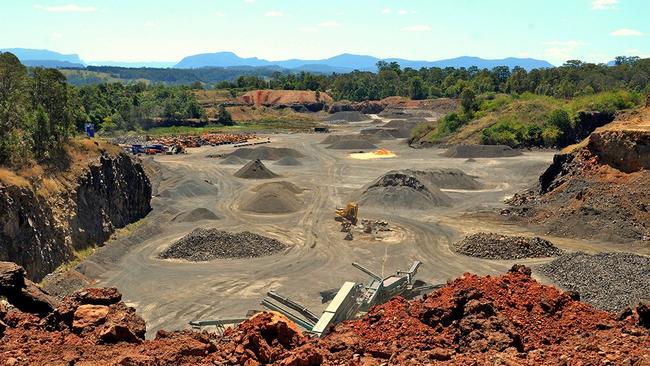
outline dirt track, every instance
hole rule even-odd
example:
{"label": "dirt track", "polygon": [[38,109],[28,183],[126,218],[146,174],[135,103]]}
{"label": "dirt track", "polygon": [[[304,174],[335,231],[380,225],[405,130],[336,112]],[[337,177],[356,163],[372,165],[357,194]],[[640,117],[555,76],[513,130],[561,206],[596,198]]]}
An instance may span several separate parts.
{"label": "dirt track", "polygon": [[[347,158],[348,151],[326,149],[326,145],[318,144],[327,136],[319,134],[270,135],[272,147],[291,147],[305,154],[301,166],[268,165],[282,177],[260,181],[232,177],[241,165],[223,165],[206,155],[231,152],[233,147],[207,147],[190,150],[187,155],[155,157],[159,172],[157,195],[152,202],[153,212],[127,236],[108,244],[79,266],[80,271],[99,280],[98,284],[119,287],[128,303],[134,305],[147,323],[149,336],[159,329],[186,329],[188,320],[241,317],[250,309],[261,309],[259,302],[268,290],[273,289],[305,305],[318,314],[326,307],[319,299],[319,291],[337,288],[346,280],[367,281],[366,277],[349,264],[356,261],[384,275],[406,268],[416,258],[423,262],[418,278],[430,283],[444,282],[468,271],[479,274],[505,273],[514,262],[476,259],[453,253],[449,246],[466,234],[481,231],[526,234],[526,228],[506,226],[480,212],[503,206],[503,199],[532,184],[552,160],[553,152],[527,152],[522,156],[497,159],[478,159],[474,162],[440,156],[441,149],[410,149],[403,140],[385,141],[379,145],[395,152],[398,158],[363,161]],[[333,216],[334,208],[345,204],[358,189],[391,169],[417,169],[436,168],[457,168],[478,177],[486,187],[478,191],[444,190],[454,201],[454,206],[431,211],[375,212],[360,206],[360,218],[385,220],[403,229],[399,243],[345,241]],[[212,227],[232,231],[251,231],[280,240],[290,247],[286,252],[263,258],[218,260],[198,263],[158,259],[159,252],[197,227]],[[240,198],[254,194],[251,188],[268,181],[288,181],[307,190],[302,195],[306,205],[299,212],[279,215],[247,213],[239,209]],[[200,207],[213,211],[221,219],[195,222],[171,221],[180,214]],[[614,250],[598,243],[552,239],[560,249],[593,251]],[[338,127],[337,133],[348,134],[373,126],[367,122]],[[546,261],[540,259],[516,262],[533,264]]]}

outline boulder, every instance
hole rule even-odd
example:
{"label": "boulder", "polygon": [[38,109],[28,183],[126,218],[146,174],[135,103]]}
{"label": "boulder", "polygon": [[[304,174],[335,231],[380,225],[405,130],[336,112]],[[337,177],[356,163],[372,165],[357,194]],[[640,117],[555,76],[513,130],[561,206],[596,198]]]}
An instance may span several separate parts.
{"label": "boulder", "polygon": [[79,331],[91,326],[95,326],[104,322],[109,314],[109,307],[104,305],[80,305],[74,313],[74,317],[72,325],[73,329]]}
{"label": "boulder", "polygon": [[5,296],[8,302],[20,310],[24,312],[35,314],[40,316],[44,316],[52,311],[56,306],[58,302],[46,292],[42,290],[39,286],[26,278],[26,272],[23,267],[11,262],[0,262],[0,295]]}
{"label": "boulder", "polygon": [[638,324],[646,328],[650,328],[650,302],[642,302],[636,307],[636,311],[638,318]]}

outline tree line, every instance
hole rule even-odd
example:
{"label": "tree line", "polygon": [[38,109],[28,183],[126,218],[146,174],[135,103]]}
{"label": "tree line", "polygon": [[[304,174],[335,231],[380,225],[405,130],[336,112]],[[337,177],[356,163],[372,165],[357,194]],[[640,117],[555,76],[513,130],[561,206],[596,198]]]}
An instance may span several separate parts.
{"label": "tree line", "polygon": [[142,127],[143,122],[153,119],[181,120],[206,118],[203,109],[198,103],[190,87],[156,85],[151,87],[143,83],[126,86],[118,83],[110,84],[90,85],[77,88],[67,83],[66,78],[59,70],[42,68],[27,68],[12,53],[0,53],[0,165],[19,165],[33,159],[40,161],[48,161],[62,157],[67,140],[83,129],[86,123],[94,123],[96,128],[104,131],[119,130],[132,130]]}
{"label": "tree line", "polygon": [[297,90],[312,90],[327,91],[337,100],[344,99],[354,101],[375,100],[398,95],[418,99],[446,97],[457,98],[466,88],[477,94],[492,93],[522,94],[526,92],[546,96],[565,99],[607,91],[625,89],[650,94],[650,59],[642,59],[622,56],[616,58],[614,65],[596,64],[572,60],[559,67],[527,71],[519,66],[512,69],[505,66],[496,67],[490,70],[475,67],[463,68],[422,68],[418,70],[407,68],[402,69],[398,63],[381,61],[377,63],[378,72],[355,71],[350,73],[326,75],[303,72],[294,74],[276,72],[269,78],[253,75],[241,76],[234,81],[226,81],[216,84],[214,88],[225,89],[239,88],[258,89],[263,88]]}

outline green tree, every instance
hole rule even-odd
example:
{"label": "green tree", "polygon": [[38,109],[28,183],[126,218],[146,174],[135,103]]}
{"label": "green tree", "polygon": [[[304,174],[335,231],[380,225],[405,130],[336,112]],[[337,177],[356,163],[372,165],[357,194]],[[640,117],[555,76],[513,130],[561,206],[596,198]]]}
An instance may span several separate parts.
{"label": "green tree", "polygon": [[416,100],[422,100],[427,98],[427,94],[422,77],[417,76],[410,79],[409,91],[409,95],[411,99]]}
{"label": "green tree", "polygon": [[224,104],[220,104],[218,108],[216,116],[217,122],[223,125],[230,126],[234,125],[231,114],[227,111]]}
{"label": "green tree", "polygon": [[13,54],[9,53],[0,53],[0,164],[9,164],[16,156],[21,149],[21,130],[24,129],[27,120],[28,96],[28,85],[27,70]]}
{"label": "green tree", "polygon": [[41,159],[48,158],[50,150],[52,146],[52,137],[50,133],[51,130],[49,117],[42,105],[40,105],[36,108],[34,120],[33,143],[34,148],[33,148],[36,158]]}
{"label": "green tree", "polygon": [[469,88],[465,88],[460,95],[460,101],[462,109],[465,114],[469,115],[475,110],[476,106],[476,96],[474,92]]}

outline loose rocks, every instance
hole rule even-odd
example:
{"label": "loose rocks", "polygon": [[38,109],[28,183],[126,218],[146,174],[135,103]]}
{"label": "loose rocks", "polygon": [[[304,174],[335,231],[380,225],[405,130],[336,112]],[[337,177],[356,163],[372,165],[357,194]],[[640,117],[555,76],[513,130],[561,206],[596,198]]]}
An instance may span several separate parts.
{"label": "loose rocks", "polygon": [[326,121],[333,122],[359,122],[363,121],[370,120],[370,118],[364,114],[360,112],[356,111],[344,111],[340,112],[337,112],[327,117]]}
{"label": "loose rocks", "polygon": [[363,189],[357,201],[365,205],[387,208],[426,209],[443,206],[451,206],[452,201],[450,197],[445,194],[436,186],[411,171],[406,170],[404,171],[391,171],[374,181]]}
{"label": "loose rocks", "polygon": [[598,308],[611,311],[620,311],[626,307],[635,305],[639,299],[650,296],[650,258],[628,253],[601,253],[593,255],[579,252],[566,254],[547,264],[540,266],[539,270],[545,275],[567,290],[577,291],[581,296],[581,300]]}
{"label": "loose rocks", "polygon": [[206,208],[197,208],[190,211],[186,211],[179,214],[172,219],[172,221],[179,222],[194,222],[204,220],[218,220],[220,219],[215,213],[210,210]]}
{"label": "loose rocks", "polygon": [[259,213],[274,213],[278,214],[298,211],[302,206],[303,202],[297,195],[302,193],[302,189],[289,182],[273,182],[263,184],[256,187],[252,190],[256,193],[244,201],[241,206],[242,210]]}
{"label": "loose rocks", "polygon": [[233,156],[248,160],[252,160],[256,159],[263,160],[278,160],[284,157],[290,156],[296,158],[300,158],[305,156],[298,151],[290,148],[279,148],[264,146],[261,147],[253,148],[240,148],[228,155],[228,157]]}
{"label": "loose rocks", "polygon": [[491,158],[510,157],[522,155],[521,151],[512,149],[511,147],[504,145],[457,145],[451,147],[441,155],[443,156],[453,158]]}
{"label": "loose rocks", "polygon": [[529,258],[549,257],[562,255],[562,251],[556,247],[549,241],[536,237],[506,236],[493,233],[479,233],[468,236],[459,242],[453,244],[453,249],[458,253],[470,256],[488,259],[498,259],[507,260]]}
{"label": "loose rocks", "polygon": [[302,164],[299,160],[293,157],[289,156],[288,156],[281,159],[274,163],[274,165],[285,166],[301,166]]}
{"label": "loose rocks", "polygon": [[210,229],[198,228],[174,243],[162,252],[159,256],[165,259],[185,259],[191,261],[207,261],[222,258],[246,258],[259,257],[273,254],[283,250],[287,247],[277,240],[252,233],[247,231],[239,233],[231,233],[215,229]]}
{"label": "loose rocks", "polygon": [[249,162],[234,174],[235,177],[247,179],[267,179],[274,178],[279,176],[271,171],[258,159]]}
{"label": "loose rocks", "polygon": [[245,163],[246,161],[238,156],[230,155],[226,157],[218,164],[227,165],[241,165]]}

